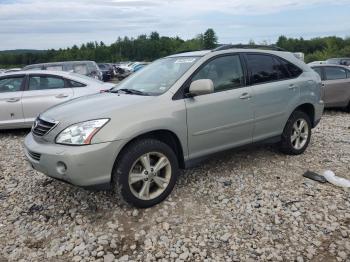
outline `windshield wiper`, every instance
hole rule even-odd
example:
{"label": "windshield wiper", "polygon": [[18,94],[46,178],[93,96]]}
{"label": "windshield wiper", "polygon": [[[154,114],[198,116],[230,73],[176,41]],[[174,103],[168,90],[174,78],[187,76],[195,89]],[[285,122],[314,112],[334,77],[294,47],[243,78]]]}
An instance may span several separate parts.
{"label": "windshield wiper", "polygon": [[141,95],[145,96],[149,96],[150,94],[135,89],[121,88],[123,89],[110,90],[110,92],[115,93],[123,92],[129,94]]}

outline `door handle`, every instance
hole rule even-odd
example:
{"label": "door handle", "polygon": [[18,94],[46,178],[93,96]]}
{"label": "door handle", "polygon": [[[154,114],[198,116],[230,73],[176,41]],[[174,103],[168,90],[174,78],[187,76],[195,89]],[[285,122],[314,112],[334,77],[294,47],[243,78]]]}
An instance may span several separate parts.
{"label": "door handle", "polygon": [[289,89],[293,89],[293,91],[296,87],[295,84],[290,84],[289,87]]}
{"label": "door handle", "polygon": [[66,94],[60,94],[54,97],[59,98],[65,98],[69,96]]}
{"label": "door handle", "polygon": [[240,99],[250,99],[252,96],[248,93],[243,93],[240,97]]}
{"label": "door handle", "polygon": [[6,102],[10,102],[11,103],[20,101],[20,98],[10,98],[6,100]]}

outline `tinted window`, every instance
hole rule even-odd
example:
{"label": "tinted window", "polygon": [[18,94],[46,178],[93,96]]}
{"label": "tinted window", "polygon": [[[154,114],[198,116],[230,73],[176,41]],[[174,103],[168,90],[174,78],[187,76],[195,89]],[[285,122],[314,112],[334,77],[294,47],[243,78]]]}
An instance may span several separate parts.
{"label": "tinted window", "polygon": [[82,83],[78,82],[68,79],[67,80],[68,86],[71,87],[85,87],[86,85]]}
{"label": "tinted window", "polygon": [[346,70],[342,68],[338,67],[325,67],[325,71],[326,79],[328,80],[345,79],[346,77]]}
{"label": "tinted window", "polygon": [[280,59],[276,58],[274,58],[274,63],[275,63],[274,67],[274,71],[276,71],[277,75],[279,80],[287,79],[290,78],[290,75],[288,71],[286,66],[286,62]]}
{"label": "tinted window", "polygon": [[64,88],[65,86],[64,80],[61,78],[59,78],[51,76],[31,76],[29,82],[29,90],[40,90],[53,89]]}
{"label": "tinted window", "polygon": [[303,71],[300,68],[293,64],[284,60],[282,60],[289,73],[291,78],[295,78],[301,75]]}
{"label": "tinted window", "polygon": [[322,80],[322,69],[319,67],[313,67],[312,69],[316,72],[318,73]]}
{"label": "tinted window", "polygon": [[272,56],[265,55],[251,54],[247,54],[247,58],[248,66],[250,69],[251,74],[250,76],[252,85],[253,84],[258,84],[268,82],[275,81],[279,79],[278,73],[275,68],[275,64],[274,59]]}
{"label": "tinted window", "polygon": [[24,77],[22,76],[18,77],[9,77],[0,79],[0,93],[9,92],[13,92],[20,91]]}
{"label": "tinted window", "polygon": [[217,58],[211,61],[198,71],[191,81],[202,79],[211,79],[214,84],[214,91],[220,91],[237,88],[243,86],[244,80],[243,70],[241,65],[239,56],[235,55],[236,56],[226,56]]}

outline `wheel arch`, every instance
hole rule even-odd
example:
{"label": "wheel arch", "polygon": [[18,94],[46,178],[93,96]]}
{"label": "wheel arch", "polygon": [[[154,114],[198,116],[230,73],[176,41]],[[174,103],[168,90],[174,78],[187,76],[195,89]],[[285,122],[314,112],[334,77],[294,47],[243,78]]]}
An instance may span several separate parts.
{"label": "wheel arch", "polygon": [[296,111],[301,111],[308,115],[310,119],[312,127],[313,129],[316,125],[315,120],[315,108],[313,104],[309,103],[305,103],[300,105],[293,110],[292,114]]}
{"label": "wheel arch", "polygon": [[173,149],[178,161],[179,167],[181,168],[185,168],[184,151],[179,138],[178,137],[174,132],[166,129],[157,129],[159,130],[148,131],[144,133],[138,135],[128,140],[123,146],[119,152],[116,158],[116,160],[114,166],[116,166],[119,158],[131,143],[141,139],[148,139],[146,138],[154,139],[158,140],[166,144]]}

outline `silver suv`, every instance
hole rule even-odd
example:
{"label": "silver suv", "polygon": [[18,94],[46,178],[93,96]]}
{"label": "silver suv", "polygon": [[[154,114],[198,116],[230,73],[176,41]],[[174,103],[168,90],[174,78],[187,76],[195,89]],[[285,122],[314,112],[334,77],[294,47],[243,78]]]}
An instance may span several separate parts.
{"label": "silver suv", "polygon": [[125,80],[108,92],[81,98],[55,106],[39,116],[25,140],[25,154],[35,169],[51,177],[84,187],[103,185],[109,185],[126,201],[138,207],[150,207],[164,200],[171,192],[175,184],[179,169],[188,167],[198,159],[217,152],[262,141],[278,142],[283,153],[295,155],[303,153],[309,144],[312,128],[316,126],[320,120],[324,106],[321,97],[321,79],[315,72],[292,54],[287,52],[252,49],[239,49],[225,46],[212,51],[200,51],[173,55],[156,61]]}

